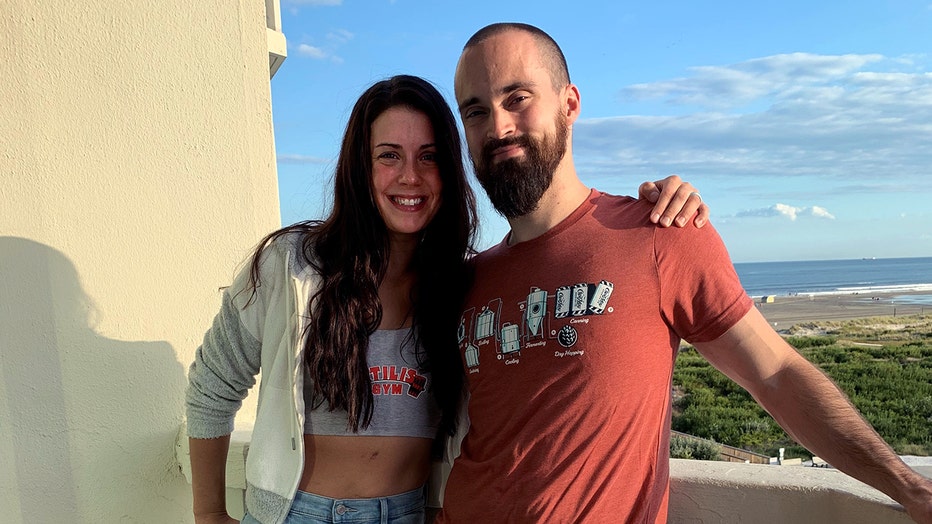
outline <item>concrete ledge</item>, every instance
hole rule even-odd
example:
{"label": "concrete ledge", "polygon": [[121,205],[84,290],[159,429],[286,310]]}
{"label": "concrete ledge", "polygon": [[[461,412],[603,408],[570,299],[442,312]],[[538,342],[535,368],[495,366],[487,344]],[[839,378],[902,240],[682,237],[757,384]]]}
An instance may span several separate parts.
{"label": "concrete ledge", "polygon": [[882,493],[834,469],[793,466],[780,466],[671,459],[671,484],[669,510],[669,523],[729,523],[750,522],[766,524],[800,524],[834,522],[844,522],[850,524],[906,524],[912,522],[900,505]]}
{"label": "concrete ledge", "polygon": [[[672,524],[711,524],[752,522],[756,524],[822,524],[828,522],[843,522],[847,524],[908,524],[912,522],[900,505],[881,492],[834,469],[819,467],[785,466],[671,459],[671,483],[668,522]],[[245,460],[249,447],[251,428],[232,433],[227,465],[227,509],[232,516],[239,517],[244,513]],[[176,456],[182,472],[190,483],[190,462],[186,428],[181,426],[176,445]],[[434,493],[442,493],[440,478],[444,479],[449,472],[447,468],[432,478]]]}

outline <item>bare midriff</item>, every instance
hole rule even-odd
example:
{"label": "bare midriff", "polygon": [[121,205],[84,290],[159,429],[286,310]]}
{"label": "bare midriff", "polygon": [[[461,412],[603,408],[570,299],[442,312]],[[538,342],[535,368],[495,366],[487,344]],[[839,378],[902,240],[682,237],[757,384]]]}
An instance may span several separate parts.
{"label": "bare midriff", "polygon": [[299,490],[331,498],[368,498],[388,496],[406,492],[418,488],[426,482],[430,465],[430,453],[432,440],[427,438],[392,436],[330,436],[304,434],[305,461]]}

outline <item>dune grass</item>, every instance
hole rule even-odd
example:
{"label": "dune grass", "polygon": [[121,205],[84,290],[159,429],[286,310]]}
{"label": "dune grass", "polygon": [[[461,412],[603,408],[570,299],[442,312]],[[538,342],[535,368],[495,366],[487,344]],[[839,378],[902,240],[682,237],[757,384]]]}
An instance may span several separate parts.
{"label": "dune grass", "polygon": [[[798,325],[788,331],[784,338],[809,360],[825,371],[851,399],[854,404],[898,454],[932,455],[932,315],[917,316],[879,317],[840,321],[810,322]],[[674,374],[674,406],[673,429],[772,456],[782,447],[787,449],[786,457],[810,457],[811,453],[796,444],[746,392],[712,367],[689,345],[680,350]]]}

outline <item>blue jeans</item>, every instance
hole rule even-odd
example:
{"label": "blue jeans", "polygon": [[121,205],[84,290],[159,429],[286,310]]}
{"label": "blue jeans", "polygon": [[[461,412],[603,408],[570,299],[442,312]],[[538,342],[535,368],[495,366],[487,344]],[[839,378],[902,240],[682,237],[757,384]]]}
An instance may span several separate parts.
{"label": "blue jeans", "polygon": [[[297,491],[294,501],[283,524],[334,524],[341,523],[364,524],[424,524],[425,518],[426,486],[405,493],[384,497],[361,499],[334,499],[301,491]],[[241,524],[260,524],[247,512]]]}

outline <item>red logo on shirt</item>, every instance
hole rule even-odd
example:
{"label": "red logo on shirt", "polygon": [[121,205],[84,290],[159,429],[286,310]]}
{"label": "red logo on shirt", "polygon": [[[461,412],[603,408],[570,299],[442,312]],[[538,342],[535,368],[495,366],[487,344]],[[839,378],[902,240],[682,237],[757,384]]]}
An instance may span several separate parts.
{"label": "red logo on shirt", "polygon": [[420,375],[416,369],[391,365],[371,366],[369,370],[373,395],[402,395],[406,392],[410,397],[417,398],[426,389],[427,379],[424,375]]}

